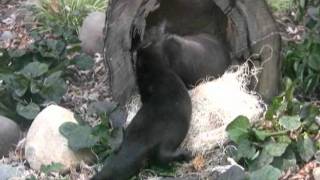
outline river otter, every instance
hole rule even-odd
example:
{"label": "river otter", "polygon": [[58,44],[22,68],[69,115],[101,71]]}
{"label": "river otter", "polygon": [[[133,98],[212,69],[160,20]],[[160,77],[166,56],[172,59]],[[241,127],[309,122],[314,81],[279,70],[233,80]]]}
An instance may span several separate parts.
{"label": "river otter", "polygon": [[137,60],[136,64],[137,74],[137,80],[142,102],[142,106],[125,131],[125,136],[119,151],[106,160],[105,164],[101,172],[99,172],[92,180],[126,180],[137,173],[145,164],[149,160],[155,161],[161,163],[166,164],[173,161],[181,161],[190,159],[190,153],[177,149],[187,134],[191,117],[191,100],[187,90],[183,82],[168,66],[169,65],[163,56],[160,46],[156,43],[152,43],[137,50]]}

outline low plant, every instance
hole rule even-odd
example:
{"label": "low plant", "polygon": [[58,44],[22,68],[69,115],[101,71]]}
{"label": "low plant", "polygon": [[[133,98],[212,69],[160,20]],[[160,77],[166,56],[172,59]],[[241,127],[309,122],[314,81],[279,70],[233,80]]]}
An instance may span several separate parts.
{"label": "low plant", "polygon": [[56,36],[51,33],[51,37],[39,34],[37,31],[31,32],[34,42],[25,49],[0,49],[0,114],[18,121],[27,120],[33,120],[43,106],[48,103],[53,102],[59,103],[62,97],[67,90],[66,77],[69,65],[75,65],[81,68],[87,69],[93,67],[93,60],[88,56],[84,54],[80,54],[76,56],[71,56],[74,52],[74,48],[68,45],[67,41],[68,39],[63,36]]}
{"label": "low plant", "polygon": [[317,91],[320,89],[320,36],[319,32],[320,26],[320,17],[319,15],[320,9],[316,8],[317,13],[311,16],[306,24],[306,33],[304,38],[302,42],[290,42],[286,51],[283,67],[283,73],[284,77],[288,77],[293,80],[294,80],[297,85],[297,93],[303,94],[305,96],[309,94],[313,95]]}
{"label": "low plant", "polygon": [[79,124],[68,122],[60,126],[60,133],[68,139],[68,145],[73,151],[77,151],[85,149],[91,149],[99,158],[102,162],[108,156],[116,149],[117,149],[122,141],[123,137],[123,132],[122,128],[114,128],[111,124],[110,117],[114,113],[118,113],[119,109],[116,105],[112,103],[108,103],[108,104],[104,109],[100,107],[96,108],[90,108],[90,114],[95,114],[99,116],[100,122],[97,126],[93,127],[93,128],[88,125],[82,120],[78,117],[77,119]]}
{"label": "low plant", "polygon": [[307,162],[315,158],[316,152],[320,150],[320,141],[319,137],[320,123],[320,108],[312,103],[303,103],[294,98],[294,85],[289,79],[286,91],[279,96],[274,98],[266,113],[265,118],[260,124],[255,125],[251,125],[248,118],[243,116],[238,117],[228,125],[226,129],[230,139],[236,144],[237,149],[233,156],[236,160],[248,170],[250,179],[277,179],[281,176],[281,172],[296,167],[300,164]]}
{"label": "low plant", "polygon": [[290,10],[293,6],[294,5],[292,0],[267,0],[268,5],[269,4],[273,11],[286,11]]}
{"label": "low plant", "polygon": [[[87,149],[90,149],[97,155],[100,166],[104,162],[106,158],[110,156],[115,151],[119,148],[122,142],[124,137],[124,133],[123,128],[116,128],[112,126],[112,117],[119,118],[119,112],[125,119],[123,112],[116,105],[111,103],[104,107],[100,106],[96,108],[89,108],[90,114],[92,113],[97,114],[100,120],[100,123],[94,127],[91,127],[85,123],[84,124],[82,119],[78,119],[79,124],[73,123],[68,122],[61,125],[59,130],[62,135],[68,140],[68,146],[74,151],[78,151]],[[160,176],[174,176],[177,168],[176,164],[171,164],[169,165],[160,166],[158,165],[153,165],[149,166],[147,171],[156,174]],[[131,180],[140,179],[136,177],[132,177]]]}
{"label": "low plant", "polygon": [[85,17],[91,12],[96,11],[100,11],[104,12],[106,8],[107,4],[107,0],[40,0],[40,7],[37,11],[37,17],[39,21],[42,28],[48,28],[47,23],[54,23],[60,26],[64,27],[68,27],[74,31],[79,32],[79,28],[80,28]]}

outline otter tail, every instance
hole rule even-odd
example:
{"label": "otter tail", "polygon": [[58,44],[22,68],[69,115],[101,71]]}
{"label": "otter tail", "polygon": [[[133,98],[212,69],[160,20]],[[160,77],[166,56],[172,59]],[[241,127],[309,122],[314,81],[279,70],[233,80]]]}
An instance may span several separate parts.
{"label": "otter tail", "polygon": [[118,153],[112,155],[107,159],[103,168],[92,180],[126,180],[133,176],[134,175],[143,167],[146,160],[147,154],[147,150],[141,145],[132,145],[130,146],[123,146]]}

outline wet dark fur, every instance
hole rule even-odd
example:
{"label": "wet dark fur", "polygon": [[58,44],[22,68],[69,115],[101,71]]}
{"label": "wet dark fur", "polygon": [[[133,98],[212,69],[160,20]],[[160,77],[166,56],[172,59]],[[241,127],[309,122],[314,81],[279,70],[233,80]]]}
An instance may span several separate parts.
{"label": "wet dark fur", "polygon": [[162,23],[149,29],[144,36],[144,43],[152,42],[157,45],[164,59],[172,70],[181,78],[188,88],[194,87],[199,81],[204,79],[207,77],[211,77],[216,78],[222,75],[232,63],[229,52],[229,48],[225,42],[219,38],[213,35],[205,33],[200,33],[182,36],[166,32],[167,21],[163,21]]}
{"label": "wet dark fur", "polygon": [[225,71],[231,64],[231,60],[228,51],[228,49],[224,43],[211,35],[202,33],[203,34],[199,34],[187,36],[169,35],[163,40],[163,54],[165,54],[169,62],[169,66],[173,69],[173,71],[179,75],[188,87],[192,87],[201,80],[209,76],[216,78],[222,75]]}
{"label": "wet dark fur", "polygon": [[152,44],[145,48],[138,50],[137,57],[137,79],[142,100],[143,105],[126,130],[124,140],[119,151],[109,158],[107,160],[102,170],[92,179],[97,180],[125,180],[136,174],[145,164],[148,160],[152,160],[165,164],[174,161],[180,161],[188,159],[189,155],[188,153],[178,150],[179,146],[184,139],[188,131],[191,118],[191,101],[189,95],[185,86],[181,79],[173,72],[168,67],[168,63],[164,60],[159,46]]}

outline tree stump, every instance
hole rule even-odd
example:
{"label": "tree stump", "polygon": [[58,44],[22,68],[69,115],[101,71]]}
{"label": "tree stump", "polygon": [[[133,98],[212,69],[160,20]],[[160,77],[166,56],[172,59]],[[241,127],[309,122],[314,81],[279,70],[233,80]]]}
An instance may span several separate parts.
{"label": "tree stump", "polygon": [[[253,54],[259,54],[260,58],[253,63],[263,69],[258,75],[259,82],[254,86],[254,90],[261,94],[264,99],[268,101],[278,93],[280,81],[280,62],[281,40],[276,25],[265,1],[263,0],[211,0],[219,8],[214,9],[216,15],[222,14],[226,17],[221,19],[228,22],[221,22],[227,26],[223,26],[220,22],[216,21],[216,28],[222,27],[228,44],[231,50],[230,53],[234,59],[247,58]],[[135,75],[132,61],[135,53],[132,49],[133,38],[142,38],[148,24],[146,20],[149,15],[159,8],[159,4],[157,0],[109,0],[109,5],[107,10],[105,34],[105,43],[104,52],[106,65],[109,70],[109,82],[113,99],[123,105],[136,89]]]}

